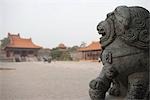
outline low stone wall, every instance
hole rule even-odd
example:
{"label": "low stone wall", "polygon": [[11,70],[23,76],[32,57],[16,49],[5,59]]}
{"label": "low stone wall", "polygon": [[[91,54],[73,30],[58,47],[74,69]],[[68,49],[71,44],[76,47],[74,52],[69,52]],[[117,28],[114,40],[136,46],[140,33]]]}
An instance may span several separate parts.
{"label": "low stone wall", "polygon": [[14,62],[14,59],[12,58],[4,58],[0,57],[0,62]]}

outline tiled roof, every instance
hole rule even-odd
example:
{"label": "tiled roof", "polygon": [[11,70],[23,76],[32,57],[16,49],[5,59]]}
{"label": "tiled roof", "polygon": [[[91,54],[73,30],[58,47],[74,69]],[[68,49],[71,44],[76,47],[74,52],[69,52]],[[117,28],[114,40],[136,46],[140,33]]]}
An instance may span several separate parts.
{"label": "tiled roof", "polygon": [[83,47],[78,50],[80,51],[88,51],[99,50],[103,49],[101,47],[101,44],[98,42],[92,42],[92,43],[87,46],[88,47]]}
{"label": "tiled roof", "polygon": [[36,45],[32,42],[31,38],[27,39],[23,38],[22,39],[18,33],[18,35],[10,34],[9,32],[8,37],[10,41],[8,45],[5,47],[18,48],[38,48],[36,49],[41,48],[40,46]]}

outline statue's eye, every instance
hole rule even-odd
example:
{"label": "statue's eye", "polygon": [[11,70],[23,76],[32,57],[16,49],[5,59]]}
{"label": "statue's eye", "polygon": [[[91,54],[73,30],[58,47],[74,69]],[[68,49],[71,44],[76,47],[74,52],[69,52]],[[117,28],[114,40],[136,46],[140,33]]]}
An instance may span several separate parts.
{"label": "statue's eye", "polygon": [[109,13],[107,14],[107,18],[108,18],[113,15],[114,15],[114,12]]}
{"label": "statue's eye", "polygon": [[110,14],[107,14],[107,18],[112,14],[108,13]]}

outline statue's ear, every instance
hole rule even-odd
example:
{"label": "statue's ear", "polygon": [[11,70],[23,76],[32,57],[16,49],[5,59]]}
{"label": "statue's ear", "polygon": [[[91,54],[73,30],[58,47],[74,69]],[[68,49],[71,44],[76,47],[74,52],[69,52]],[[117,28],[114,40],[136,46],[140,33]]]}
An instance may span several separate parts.
{"label": "statue's ear", "polygon": [[129,8],[126,6],[120,6],[116,8],[114,12],[114,14],[116,18],[117,21],[125,26],[125,27],[129,25],[130,19],[130,15]]}

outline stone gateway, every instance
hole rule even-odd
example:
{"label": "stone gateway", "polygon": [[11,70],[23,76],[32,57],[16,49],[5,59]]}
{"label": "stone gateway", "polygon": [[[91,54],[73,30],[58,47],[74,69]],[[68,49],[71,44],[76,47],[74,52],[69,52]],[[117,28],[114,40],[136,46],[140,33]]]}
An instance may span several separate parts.
{"label": "stone gateway", "polygon": [[97,27],[98,33],[102,35],[101,39],[100,37],[100,42],[102,46],[102,52],[100,56],[103,64],[104,66],[100,74],[97,78],[92,80],[89,85],[90,87],[89,94],[92,100],[105,100],[106,92],[109,92],[110,95],[117,96],[123,96],[128,100],[149,100],[149,46],[149,42],[150,40],[149,35],[150,19],[150,15],[149,11],[142,7],[135,6],[131,7],[123,6],[119,6],[112,12],[107,14],[107,18],[103,21],[99,23]]}

